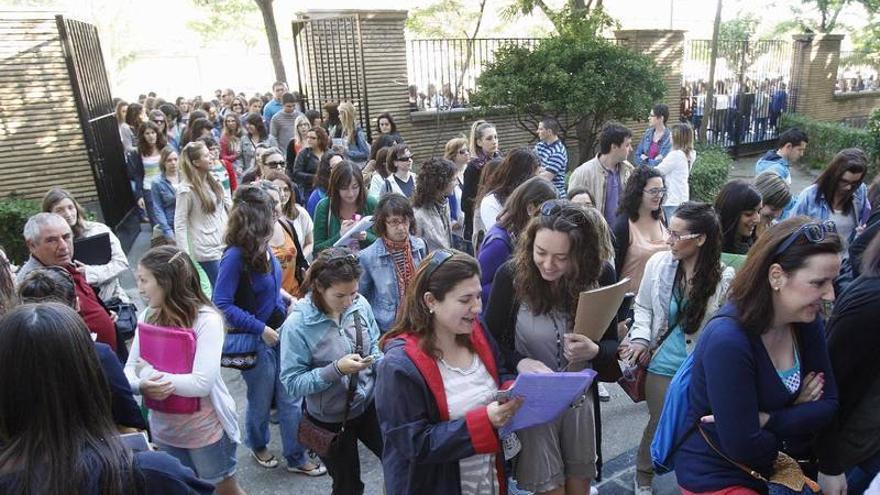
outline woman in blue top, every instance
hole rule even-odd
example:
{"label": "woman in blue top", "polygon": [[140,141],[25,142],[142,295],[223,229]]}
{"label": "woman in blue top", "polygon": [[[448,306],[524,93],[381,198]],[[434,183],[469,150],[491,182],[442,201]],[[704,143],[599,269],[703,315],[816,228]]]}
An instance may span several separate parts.
{"label": "woman in blue top", "polygon": [[672,149],[671,132],[665,125],[669,117],[669,108],[664,104],[655,104],[649,115],[649,126],[635,151],[634,156],[636,166],[645,165],[653,167],[657,166],[669,153]]}
{"label": "woman in blue top", "polygon": [[634,304],[634,322],[629,334],[630,347],[621,351],[622,356],[632,364],[636,363],[647,368],[645,395],[650,415],[639,448],[634,491],[636,495],[650,495],[653,471],[650,449],[670,381],[697,343],[702,327],[725,301],[734,270],[720,263],[721,249],[721,228],[713,208],[706,203],[686,202],[678,207],[669,222],[669,234],[666,242],[670,250],[656,253],[648,260]]}
{"label": "woman in blue top", "polygon": [[290,296],[281,291],[281,267],[268,245],[274,231],[275,216],[273,199],[258,186],[245,185],[236,191],[229,217],[225,241],[227,248],[222,255],[212,300],[223,315],[227,326],[257,336],[257,357],[253,368],[242,371],[242,376],[247,386],[247,409],[245,425],[245,441],[256,461],[265,468],[276,468],[280,462],[267,449],[270,439],[269,424],[270,408],[274,396],[281,433],[283,452],[288,471],[313,476],[324,474],[326,470],[308,460],[305,450],[297,441],[297,432],[302,412],[299,402],[282,387],[279,376],[280,369],[278,344],[279,336],[278,330],[284,321]]}
{"label": "woman in blue top", "polygon": [[844,248],[844,257],[848,245],[864,227],[871,211],[871,206],[867,198],[867,187],[863,182],[866,175],[869,160],[865,152],[857,148],[850,148],[840,151],[813,184],[802,191],[798,198],[795,215],[807,215],[817,220],[830,220],[834,222]]}
{"label": "woman in blue top", "polygon": [[362,127],[357,124],[357,116],[355,108],[351,102],[343,101],[338,106],[341,133],[338,129],[337,134],[341,139],[347,155],[350,160],[362,166],[368,160],[370,148],[366,138],[366,134]]}
{"label": "woman in blue top", "polygon": [[415,218],[413,209],[406,197],[396,193],[391,193],[384,196],[378,203],[374,216],[374,227],[379,239],[367,248],[357,253],[363,270],[359,283],[360,292],[371,305],[381,332],[387,332],[395,321],[406,294],[406,288],[415,276],[416,268],[428,252],[425,241],[413,235],[415,228]]}
{"label": "woman in blue top", "polygon": [[812,438],[833,419],[838,405],[838,396],[826,346],[822,310],[824,305],[834,300],[833,282],[840,269],[840,241],[831,223],[814,223],[807,217],[799,216],[776,224],[760,237],[731,285],[727,303],[706,326],[695,351],[689,394],[690,407],[687,413],[687,424],[697,424],[674,455],[677,480],[685,493],[704,493],[736,488],[766,494],[767,485],[732,462],[743,464],[768,479],[773,473],[774,463],[780,450],[796,458],[808,457]]}
{"label": "woman in blue top", "polygon": [[[382,357],[378,346],[379,330],[369,303],[358,292],[358,280],[362,272],[356,255],[346,248],[330,248],[323,251],[311,266],[301,287],[303,298],[296,304],[282,329],[282,382],[291,396],[305,397],[306,417],[318,427],[336,432],[344,429],[326,456],[321,457],[333,479],[332,494],[337,495],[362,494],[364,489],[360,476],[360,462],[357,443],[358,439],[378,457],[382,457],[383,443],[373,401],[375,374],[373,364]],[[355,388],[350,404],[347,399],[349,386],[353,379]]]}
{"label": "woman in blue top", "polygon": [[160,176],[154,179],[150,192],[152,199],[153,217],[156,223],[153,236],[154,240],[159,235],[164,237],[166,243],[174,243],[174,219],[176,207],[176,194],[179,181],[178,167],[179,159],[178,153],[170,147],[164,147],[159,160]]}
{"label": "woman in blue top", "polygon": [[314,219],[315,210],[318,204],[322,199],[326,198],[329,187],[330,176],[333,168],[344,160],[342,156],[332,151],[328,150],[323,154],[318,166],[314,179],[312,193],[307,197],[306,209],[310,216]]}

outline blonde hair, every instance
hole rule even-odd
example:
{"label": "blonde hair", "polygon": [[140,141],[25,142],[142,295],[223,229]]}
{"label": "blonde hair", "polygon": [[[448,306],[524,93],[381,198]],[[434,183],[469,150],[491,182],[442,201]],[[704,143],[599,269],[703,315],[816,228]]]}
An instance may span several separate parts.
{"label": "blonde hair", "polygon": [[472,156],[476,156],[478,152],[482,151],[482,148],[476,143],[482,138],[485,131],[489,129],[495,129],[494,125],[484,120],[478,120],[472,123],[469,141],[470,152]]}
{"label": "blonde hair", "polygon": [[671,135],[673,148],[678,149],[684,152],[689,162],[691,154],[694,149],[694,133],[693,129],[689,123],[683,122],[685,123],[678,123],[671,126]]}
{"label": "blonde hair", "polygon": [[[295,132],[294,137],[295,143],[301,146],[306,142],[306,137],[308,133],[312,126],[308,118],[304,114],[300,114],[295,120],[294,127]],[[303,133],[300,132],[300,125],[304,123],[308,125],[308,129]]]}
{"label": "blonde hair", "polygon": [[463,137],[458,137],[449,140],[446,144],[444,150],[444,158],[451,161],[455,161],[456,155],[461,148],[468,147],[468,141]]}
{"label": "blonde hair", "polygon": [[[184,178],[191,186],[205,213],[209,214],[213,214],[223,197],[223,190],[221,185],[210,172],[202,172],[197,169],[193,162],[198,159],[199,155],[204,152],[209,152],[207,146],[201,141],[194,141],[189,143],[181,150],[180,157],[180,169]],[[215,197],[213,201],[209,196],[209,192],[213,192]]]}
{"label": "blonde hair", "polygon": [[350,144],[354,144],[356,140],[355,125],[356,112],[353,104],[348,101],[344,101],[339,104],[338,108],[340,123],[342,127],[342,137]]}

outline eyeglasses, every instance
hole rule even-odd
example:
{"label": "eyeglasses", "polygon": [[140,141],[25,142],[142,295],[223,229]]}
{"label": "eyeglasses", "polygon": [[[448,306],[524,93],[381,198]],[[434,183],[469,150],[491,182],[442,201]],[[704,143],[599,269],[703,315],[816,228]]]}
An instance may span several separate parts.
{"label": "eyeglasses", "polygon": [[819,223],[810,223],[804,224],[786,238],[776,250],[775,255],[780,255],[790,247],[802,236],[806,238],[809,242],[814,244],[821,242],[826,239],[827,234],[837,234],[835,222],[829,220]]}
{"label": "eyeglasses", "polygon": [[647,189],[643,190],[643,192],[652,196],[659,196],[663,195],[667,192],[667,188],[650,188],[652,189]]}
{"label": "eyeglasses", "polygon": [[445,262],[456,254],[455,250],[447,248],[436,250],[431,252],[428,257],[428,264],[426,270],[426,279],[429,280],[433,273]]}
{"label": "eyeglasses", "polygon": [[405,162],[410,161],[414,158],[413,157],[412,155],[408,155],[410,156],[406,156],[400,157],[396,160],[398,161]]}
{"label": "eyeglasses", "polygon": [[467,149],[462,149],[458,151],[459,156],[460,155],[469,155],[470,153],[471,152]]}
{"label": "eyeglasses", "polygon": [[673,242],[676,242],[680,240],[689,240],[697,238],[702,234],[698,233],[680,234],[673,231],[669,231],[667,235],[667,239]]}
{"label": "eyeglasses", "polygon": [[841,178],[837,181],[840,186],[850,186],[851,188],[855,188],[859,186],[862,182],[861,178],[855,181],[849,181],[845,179]]}
{"label": "eyeglasses", "polygon": [[266,161],[265,166],[275,169],[279,169],[283,167],[285,165],[285,161],[270,161],[272,162],[267,162]]}
{"label": "eyeglasses", "polygon": [[388,226],[399,226],[408,225],[411,221],[407,218],[389,218],[385,220],[385,222]]}

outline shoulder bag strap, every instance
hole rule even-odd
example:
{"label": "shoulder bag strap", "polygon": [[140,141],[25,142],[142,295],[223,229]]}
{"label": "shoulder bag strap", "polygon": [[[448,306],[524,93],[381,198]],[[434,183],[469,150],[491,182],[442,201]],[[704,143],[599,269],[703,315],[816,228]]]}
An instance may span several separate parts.
{"label": "shoulder bag strap", "polygon": [[[358,381],[359,372],[356,372],[350,375],[346,403],[345,411],[340,432],[344,431],[345,427],[350,411]],[[363,345],[362,328],[359,311],[355,311],[353,315],[356,330],[355,353],[363,357]]]}
{"label": "shoulder bag strap", "polygon": [[725,460],[756,479],[765,483],[770,483],[767,479],[759,473],[745,465],[735,461],[730,458],[723,453],[716,447],[700,424],[698,419],[697,427],[706,442],[713,451]]}

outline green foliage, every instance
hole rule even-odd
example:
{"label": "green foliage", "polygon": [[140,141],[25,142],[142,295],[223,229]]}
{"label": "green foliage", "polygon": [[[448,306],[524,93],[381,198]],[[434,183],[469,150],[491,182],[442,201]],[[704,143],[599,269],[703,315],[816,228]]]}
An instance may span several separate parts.
{"label": "green foliage", "polygon": [[[800,5],[793,5],[791,9],[793,18],[801,32],[810,32],[831,33],[842,28],[846,28],[839,20],[841,14],[854,6],[860,5],[869,15],[880,11],[880,0],[801,0]],[[790,21],[784,21],[790,27]]]}
{"label": "green foliage", "polygon": [[[868,174],[871,178],[877,173],[877,163],[880,156],[876,147],[878,138],[868,129],[860,129],[833,122],[821,122],[802,115],[794,114],[783,114],[779,123],[780,132],[796,126],[805,132],[810,139],[802,162],[815,169],[821,169],[828,165],[835,155],[844,148],[859,147],[868,153],[872,164]],[[880,119],[874,112],[876,119]]]}
{"label": "green foliage", "polygon": [[650,58],[598,37],[572,31],[564,32],[541,41],[533,48],[508,44],[495,51],[495,60],[487,65],[477,81],[478,90],[472,97],[472,104],[485,107],[507,107],[514,113],[523,128],[533,132],[536,123],[544,114],[560,117],[567,130],[576,126],[581,158],[591,155],[596,134],[606,120],[643,119],[651,105],[662,98],[666,88],[663,82],[664,73]]}
{"label": "green foliage", "polygon": [[594,5],[592,0],[567,0],[561,8],[553,9],[543,0],[513,0],[501,13],[505,19],[514,19],[522,15],[531,15],[534,10],[538,9],[549,19],[558,33],[563,33],[573,29],[583,31],[585,27],[593,36],[606,28],[615,27],[619,24],[606,13],[600,0]]}
{"label": "green foliage", "polygon": [[[466,38],[471,36],[467,29],[478,21],[480,14],[478,10],[468,7],[460,0],[440,0],[423,6],[419,6],[411,10],[406,21],[406,29],[411,33],[424,38]],[[450,19],[455,19],[455,22],[450,22]]]}
{"label": "green foliage", "polygon": [[16,196],[11,196],[0,199],[0,244],[4,249],[8,258],[15,264],[22,264],[29,257],[29,252],[23,238],[23,228],[29,217],[39,212],[40,208],[36,201],[23,199]]}
{"label": "green foliage", "polygon": [[696,201],[701,201],[712,204],[721,188],[728,180],[733,161],[725,148],[718,145],[697,145],[697,158],[693,165],[689,175],[690,199]]}
{"label": "green foliage", "polygon": [[760,21],[758,17],[752,13],[748,13],[743,15],[742,14],[733,19],[721,22],[719,29],[719,39],[726,40],[747,40],[752,38],[755,34]]}
{"label": "green foliage", "polygon": [[871,137],[871,153],[874,159],[874,167],[880,167],[880,108],[876,108],[872,113],[868,122],[867,129]]}
{"label": "green foliage", "polygon": [[187,22],[187,27],[198,33],[206,43],[227,38],[230,33],[235,33],[235,36],[247,46],[254,46],[257,40],[254,34],[263,31],[259,8],[253,0],[192,0],[193,4],[204,9],[205,15]]}

